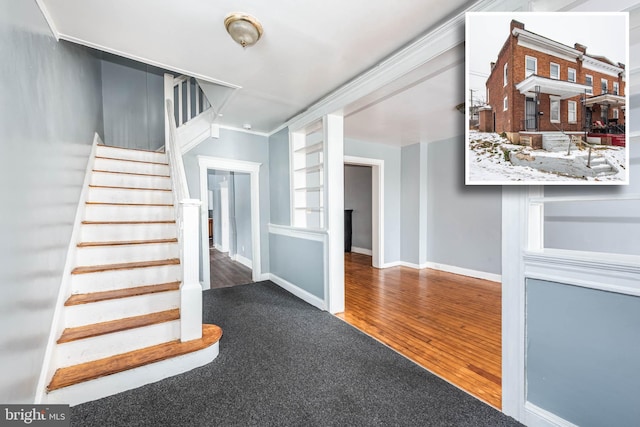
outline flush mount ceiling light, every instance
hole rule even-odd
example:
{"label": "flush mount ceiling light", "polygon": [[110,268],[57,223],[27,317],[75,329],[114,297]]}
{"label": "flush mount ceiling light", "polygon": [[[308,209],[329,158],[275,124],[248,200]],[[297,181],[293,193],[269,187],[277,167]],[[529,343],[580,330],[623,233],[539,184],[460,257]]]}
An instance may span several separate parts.
{"label": "flush mount ceiling light", "polygon": [[255,44],[260,38],[263,32],[262,26],[257,19],[249,15],[242,13],[231,13],[225,17],[224,23],[227,31],[229,33],[233,40],[240,44],[243,48]]}

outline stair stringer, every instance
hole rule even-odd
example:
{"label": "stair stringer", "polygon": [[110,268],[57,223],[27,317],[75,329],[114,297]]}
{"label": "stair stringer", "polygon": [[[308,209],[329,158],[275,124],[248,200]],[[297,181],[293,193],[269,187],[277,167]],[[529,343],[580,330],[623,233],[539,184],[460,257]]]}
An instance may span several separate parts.
{"label": "stair stringer", "polygon": [[83,220],[89,193],[89,186],[95,161],[98,144],[104,144],[96,131],[88,159],[85,176],[80,195],[68,248],[62,277],[48,339],[35,397],[35,404],[43,403],[47,394],[46,389],[54,374],[57,367],[55,356],[55,351],[56,341],[64,329],[65,325],[64,312],[65,314],[64,304],[71,294],[71,272],[76,264],[76,259],[77,245],[80,241],[81,233],[81,225]]}

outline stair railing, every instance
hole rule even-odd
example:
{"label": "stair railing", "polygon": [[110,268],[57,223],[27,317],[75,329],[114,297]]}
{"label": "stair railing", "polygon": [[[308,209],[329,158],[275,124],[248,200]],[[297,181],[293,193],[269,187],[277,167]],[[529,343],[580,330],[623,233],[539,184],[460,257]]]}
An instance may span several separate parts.
{"label": "stair railing", "polygon": [[199,281],[199,219],[201,200],[190,198],[182,156],[179,145],[174,117],[174,108],[171,99],[166,99],[165,150],[169,161],[176,216],[182,273],[182,282],[180,288],[180,314],[181,342],[202,338],[202,288]]}
{"label": "stair railing", "polygon": [[187,123],[211,107],[211,105],[194,77],[182,76],[173,78],[173,82],[170,93],[166,94],[166,98],[172,99],[175,109],[172,113],[176,121],[176,127],[179,128]]}

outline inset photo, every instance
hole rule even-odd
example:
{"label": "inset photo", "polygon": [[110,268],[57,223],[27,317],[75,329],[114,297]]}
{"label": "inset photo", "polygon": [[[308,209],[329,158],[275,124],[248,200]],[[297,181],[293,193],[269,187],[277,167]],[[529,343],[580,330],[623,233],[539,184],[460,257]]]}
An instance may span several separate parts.
{"label": "inset photo", "polygon": [[624,12],[573,13],[479,12],[466,14],[465,71],[466,88],[465,117],[466,130],[465,181],[466,185],[628,185],[628,86],[628,14]]}

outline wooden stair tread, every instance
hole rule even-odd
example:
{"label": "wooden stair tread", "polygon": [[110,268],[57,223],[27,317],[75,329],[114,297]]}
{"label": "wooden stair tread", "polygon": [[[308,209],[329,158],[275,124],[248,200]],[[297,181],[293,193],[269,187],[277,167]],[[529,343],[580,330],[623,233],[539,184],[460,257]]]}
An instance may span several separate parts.
{"label": "wooden stair tread", "polygon": [[107,189],[130,190],[153,191],[161,191],[168,192],[172,191],[171,189],[167,189],[147,187],[134,187],[116,186],[98,185],[90,184],[89,187],[92,188]]}
{"label": "wooden stair tread", "polygon": [[157,362],[203,349],[212,345],[219,341],[222,335],[222,329],[215,325],[203,324],[203,338],[186,342],[181,342],[177,340],[117,355],[56,370],[51,382],[46,390],[50,391],[113,374],[140,367],[152,363]]}
{"label": "wooden stair tread", "polygon": [[131,148],[116,146],[111,146],[104,144],[97,144],[97,146],[102,147],[116,149],[132,151],[138,151],[152,153],[165,154],[165,152],[163,151],[158,151],[149,149],[135,148]]}
{"label": "wooden stair tread", "polygon": [[180,309],[173,309],[164,311],[103,322],[64,329],[60,337],[56,342],[59,344],[82,339],[127,330],[180,319]]}
{"label": "wooden stair tread", "polygon": [[114,171],[97,169],[93,169],[93,172],[107,173],[116,174],[135,175],[142,176],[152,176],[157,177],[170,178],[170,175],[150,174],[140,173],[126,172]]}
{"label": "wooden stair tread", "polygon": [[174,224],[177,222],[174,220],[168,220],[146,221],[88,221],[84,220],[81,224],[90,225],[119,225],[142,224]]}
{"label": "wooden stair tread", "polygon": [[171,243],[176,243],[178,242],[177,238],[169,238],[167,239],[157,239],[143,240],[121,241],[115,241],[93,242],[82,242],[77,244],[77,247],[89,247],[112,246],[133,245],[148,244]]}
{"label": "wooden stair tread", "polygon": [[100,156],[96,155],[95,158],[98,159],[110,160],[121,161],[139,163],[141,163],[159,165],[168,166],[168,163],[164,162],[157,162],[140,160],[132,159],[116,158],[112,157]]}
{"label": "wooden stair tread", "polygon": [[114,290],[80,294],[72,294],[63,305],[70,306],[91,303],[115,299],[125,298],[130,297],[170,291],[175,291],[179,290],[181,281],[167,283],[135,287]]}
{"label": "wooden stair tread", "polygon": [[84,202],[88,205],[99,205],[122,206],[154,206],[169,207],[174,206],[173,204],[155,203],[132,203],[112,202],[86,201],[88,202]]}
{"label": "wooden stair tread", "polygon": [[170,259],[149,261],[132,262],[128,263],[110,264],[87,266],[80,266],[73,269],[71,274],[82,274],[115,270],[120,270],[140,268],[159,266],[180,264],[180,260],[177,258]]}

